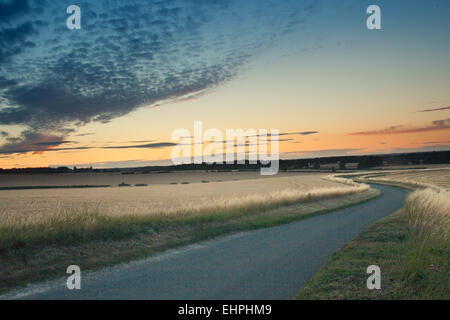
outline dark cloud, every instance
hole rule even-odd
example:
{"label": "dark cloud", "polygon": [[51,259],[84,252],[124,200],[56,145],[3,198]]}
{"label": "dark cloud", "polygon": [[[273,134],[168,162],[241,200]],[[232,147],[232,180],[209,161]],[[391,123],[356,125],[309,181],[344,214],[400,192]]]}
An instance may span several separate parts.
{"label": "dark cloud", "polygon": [[[277,135],[279,136],[283,136],[298,135],[305,135],[303,136],[315,134],[319,133],[319,131],[301,131],[299,132],[281,132]],[[268,131],[267,136],[271,136],[272,133]],[[255,135],[250,135],[246,137],[255,137]],[[256,137],[263,136],[265,135],[261,135],[257,134]],[[282,141],[281,139],[280,141]],[[285,141],[287,141],[286,139]]]}
{"label": "dark cloud", "polygon": [[66,2],[56,1],[23,0],[0,3],[0,125],[21,125],[36,134],[65,136],[79,127],[93,121],[105,123],[129,113],[139,107],[195,98],[220,84],[233,78],[250,59],[266,48],[274,44],[274,39],[287,32],[317,8],[309,5],[315,1],[300,2],[295,0],[269,0],[263,4],[258,1],[225,0],[221,1],[183,0],[159,1],[136,0],[124,1],[83,1],[79,3],[82,13],[82,30],[70,30],[66,29]]}
{"label": "dark cloud", "polygon": [[38,142],[33,145],[40,146],[57,146],[62,144],[73,143],[72,141],[48,141],[44,142]]}
{"label": "dark cloud", "polygon": [[168,142],[157,142],[159,143],[154,143],[139,145],[135,145],[115,146],[111,146],[101,147],[104,149],[119,149],[138,148],[162,148],[169,147],[177,145],[176,143]]}
{"label": "dark cloud", "polygon": [[438,111],[449,110],[450,108],[450,106],[446,106],[448,107],[443,107],[439,108],[427,109],[421,110],[418,112],[431,112]]}
{"label": "dark cloud", "polygon": [[170,142],[159,142],[147,144],[115,146],[91,146],[69,147],[58,147],[64,144],[75,144],[79,142],[63,140],[62,136],[60,137],[52,135],[46,135],[29,131],[24,131],[20,137],[9,137],[5,131],[5,136],[1,131],[0,134],[6,138],[8,142],[0,148],[0,154],[10,154],[31,152],[36,153],[40,153],[50,151],[62,151],[83,150],[87,150],[99,148],[104,149],[124,149],[135,148],[156,149],[174,146],[177,144]]}
{"label": "dark cloud", "polygon": [[0,147],[0,154],[9,154],[31,152],[40,152],[47,151],[54,147],[64,143],[67,143],[62,136],[51,135],[47,135],[30,131],[23,131],[20,137],[10,137],[7,135],[7,143]]}
{"label": "dark cloud", "polygon": [[7,28],[0,28],[0,64],[8,62],[8,58],[14,55],[18,54],[27,49],[35,47],[35,43],[27,39],[30,38],[29,37],[38,33],[31,22],[26,22],[15,27]]}
{"label": "dark cloud", "polygon": [[76,136],[81,137],[86,136],[93,135],[96,133],[83,133],[75,135]]}
{"label": "dark cloud", "polygon": [[284,136],[299,135],[303,135],[303,136],[315,134],[319,133],[319,131],[301,131],[299,132],[281,132],[277,135],[280,136]]}
{"label": "dark cloud", "polygon": [[25,0],[9,0],[11,1],[7,1],[0,3],[0,21],[4,23],[8,22],[12,19],[16,17],[24,14],[29,12],[30,8],[29,1]]}
{"label": "dark cloud", "polygon": [[148,143],[156,141],[154,140],[139,140],[135,141],[128,141],[128,143]]}
{"label": "dark cloud", "polygon": [[303,136],[315,134],[319,133],[319,131],[302,131],[304,132],[300,132],[286,133],[280,133],[280,137],[282,135],[305,135]]}
{"label": "dark cloud", "polygon": [[352,135],[382,135],[393,134],[412,133],[423,132],[434,131],[439,130],[450,129],[450,118],[446,119],[438,120],[432,122],[429,126],[423,127],[409,127],[398,125],[400,126],[393,126],[385,128],[386,129],[368,131],[356,132],[349,134]]}
{"label": "dark cloud", "polygon": [[0,90],[4,88],[16,85],[17,83],[16,81],[7,79],[4,77],[0,75]]}

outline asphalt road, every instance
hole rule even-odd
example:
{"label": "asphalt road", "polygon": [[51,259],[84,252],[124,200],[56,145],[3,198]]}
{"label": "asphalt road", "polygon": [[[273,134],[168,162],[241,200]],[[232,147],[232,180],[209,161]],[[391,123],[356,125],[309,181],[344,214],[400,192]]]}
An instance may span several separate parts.
{"label": "asphalt road", "polygon": [[51,283],[34,286],[11,297],[29,299],[291,299],[311,276],[317,272],[331,254],[342,247],[372,223],[400,208],[407,194],[406,190],[385,186],[373,186],[383,191],[383,197],[345,209],[279,226],[240,233],[170,251],[155,257],[90,273],[82,273],[81,290],[67,290],[66,285],[66,277]]}

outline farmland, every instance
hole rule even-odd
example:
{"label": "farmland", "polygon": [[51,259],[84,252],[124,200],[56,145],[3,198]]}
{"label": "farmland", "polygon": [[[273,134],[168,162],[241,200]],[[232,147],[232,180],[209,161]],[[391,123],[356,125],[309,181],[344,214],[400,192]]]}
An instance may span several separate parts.
{"label": "farmland", "polygon": [[[64,181],[68,185],[93,182],[102,184],[120,182],[123,178],[130,187],[113,187],[89,189],[85,188],[61,189],[4,190],[0,192],[0,225],[13,225],[17,223],[24,225],[36,224],[51,217],[58,217],[63,212],[94,211],[99,214],[111,216],[136,215],[166,215],[187,214],[209,209],[229,207],[237,207],[254,203],[267,203],[299,199],[307,195],[312,189],[316,194],[326,196],[344,194],[356,190],[354,186],[348,186],[335,182],[323,179],[326,174],[286,174],[271,178],[260,178],[258,173],[192,173],[185,173],[155,174],[153,180],[153,175],[129,176],[111,175],[75,176],[73,180],[69,177],[43,177],[44,183],[61,186]],[[151,184],[143,187],[136,187],[132,184],[144,181]],[[22,178],[21,184],[33,183]],[[31,178],[36,181],[36,176]]]}
{"label": "farmland", "polygon": [[441,188],[448,190],[450,187],[450,168],[440,168],[438,169],[417,170],[395,171],[387,173],[379,173],[369,176],[368,179],[375,181],[383,181],[388,182],[401,183],[412,186],[433,187]]}
{"label": "farmland", "polygon": [[[326,173],[283,173],[273,177],[260,178],[259,173],[245,172],[214,173],[204,172],[128,175],[84,176],[73,176],[77,181],[57,176],[43,178],[45,185],[112,184],[108,188],[73,188],[10,190],[0,190],[0,282],[0,291],[32,281],[44,280],[59,275],[63,267],[75,261],[88,270],[133,259],[169,248],[231,232],[264,227],[285,223],[330,211],[374,198],[380,193],[364,185],[338,180],[326,180]],[[16,185],[39,186],[37,176],[32,176],[30,181],[23,177]],[[3,187],[12,186],[3,179]]]}

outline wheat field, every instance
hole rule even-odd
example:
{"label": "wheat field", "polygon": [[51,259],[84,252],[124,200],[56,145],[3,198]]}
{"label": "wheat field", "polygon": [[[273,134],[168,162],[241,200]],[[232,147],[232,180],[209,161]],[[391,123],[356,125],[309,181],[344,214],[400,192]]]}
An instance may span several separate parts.
{"label": "wheat field", "polygon": [[368,190],[369,186],[361,184],[346,183],[345,179],[333,181],[325,180],[325,174],[293,174],[284,176],[262,179],[247,179],[217,182],[168,185],[157,184],[144,187],[118,187],[86,189],[16,190],[8,190],[0,191],[0,227],[39,225],[43,222],[60,217],[94,212],[98,215],[111,216],[119,216],[156,215],[161,217],[185,216],[213,210],[223,211],[241,207],[262,206],[277,203],[290,203],[304,200],[343,195]]}
{"label": "wheat field", "polygon": [[445,237],[448,241],[448,233],[450,229],[450,168],[444,168],[441,169],[410,170],[403,172],[382,173],[382,177],[372,176],[368,180],[391,182],[397,182],[421,188],[413,192],[408,196],[405,207],[410,214],[410,223],[412,228],[419,234],[429,237]]}
{"label": "wheat field", "polygon": [[382,181],[388,181],[404,183],[414,186],[431,187],[436,187],[448,190],[450,187],[450,168],[444,168],[442,169],[429,169],[417,170],[399,171],[395,171],[388,173],[381,173],[381,176],[379,178],[380,173],[371,178],[372,179]]}

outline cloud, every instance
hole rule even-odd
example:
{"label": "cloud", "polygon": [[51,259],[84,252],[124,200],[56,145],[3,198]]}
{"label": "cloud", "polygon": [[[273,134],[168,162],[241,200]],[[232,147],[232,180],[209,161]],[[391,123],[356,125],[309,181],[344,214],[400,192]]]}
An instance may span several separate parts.
{"label": "cloud", "polygon": [[40,153],[50,151],[62,151],[85,150],[100,148],[101,149],[128,149],[132,148],[155,149],[170,147],[177,144],[170,142],[159,142],[147,144],[116,146],[91,146],[69,147],[59,148],[58,146],[65,144],[72,144],[77,142],[63,140],[63,137],[49,136],[29,131],[27,131],[20,137],[6,138],[10,142],[0,147],[0,154],[9,154],[33,152],[34,153]]}
{"label": "cloud", "polygon": [[69,141],[47,141],[43,142],[38,142],[33,145],[40,146],[57,146],[61,144],[73,143],[75,142]]}
{"label": "cloud", "polygon": [[40,150],[37,152],[52,151],[66,151],[83,150],[87,150],[95,148],[96,147],[68,147],[66,148],[58,148],[46,149]]}
{"label": "cloud", "polygon": [[[319,131],[301,131],[299,132],[282,132],[278,134],[278,136],[282,136],[297,135],[303,135],[303,136],[315,134],[319,133]],[[268,132],[268,136],[272,135],[271,134],[271,132]],[[256,136],[255,135],[251,136],[246,136],[249,137],[255,137]],[[258,135],[260,134],[256,135],[257,136],[265,136],[263,135]]]}
{"label": "cloud", "polygon": [[293,134],[304,135],[310,135],[320,133],[317,131],[307,131],[303,132],[299,132]]}
{"label": "cloud", "polygon": [[83,133],[75,135],[76,136],[81,137],[86,136],[93,135],[96,133]]}
{"label": "cloud", "polygon": [[7,79],[4,77],[0,75],[0,90],[4,88],[5,88],[16,85],[17,83],[16,81]]}
{"label": "cloud", "polygon": [[437,108],[431,109],[426,109],[418,111],[419,112],[431,112],[438,111],[449,110],[450,108],[450,106],[448,106],[446,107]]}
{"label": "cloud", "polygon": [[128,143],[148,143],[156,141],[154,140],[140,140],[136,141],[128,141]]}
{"label": "cloud", "polygon": [[159,143],[154,143],[139,145],[135,145],[115,146],[107,146],[101,148],[103,149],[119,149],[138,148],[162,148],[174,146],[178,145],[176,143],[168,142],[157,142]]}
{"label": "cloud", "polygon": [[411,133],[424,132],[440,130],[450,129],[450,118],[446,119],[433,121],[429,126],[423,127],[418,127],[394,126],[388,127],[381,130],[365,131],[350,133],[350,135],[383,135],[394,134]]}
{"label": "cloud", "polygon": [[16,0],[4,3],[0,3],[0,21],[7,22],[8,22],[13,18],[25,13],[26,13],[30,10],[29,1],[25,0]]}
{"label": "cloud", "polygon": [[82,13],[82,30],[70,30],[66,28],[66,3],[59,1],[20,0],[0,3],[0,125],[26,126],[26,131],[44,135],[57,135],[63,137],[91,121],[105,123],[129,113],[140,107],[195,98],[213,88],[235,77],[246,63],[265,49],[276,44],[274,40],[294,28],[301,21],[315,10],[314,1],[300,2],[296,0],[269,0],[264,2],[231,0],[223,1],[180,0],[160,1],[137,0],[105,2],[101,1],[80,2]]}
{"label": "cloud", "polygon": [[10,61],[7,59],[22,52],[27,49],[35,47],[35,43],[28,39],[37,34],[38,33],[34,26],[31,22],[27,22],[19,25],[15,27],[8,28],[4,28],[0,29],[0,64]]}
{"label": "cloud", "polygon": [[8,142],[0,147],[0,154],[7,154],[20,153],[33,152],[37,153],[47,151],[60,144],[67,143],[62,136],[50,135],[45,135],[40,133],[36,133],[31,131],[23,131],[20,137],[9,137],[8,135],[6,139]]}
{"label": "cloud", "polygon": [[319,131],[302,131],[300,132],[288,132],[280,133],[279,136],[298,135],[303,135],[303,136],[315,134],[319,133]]}

